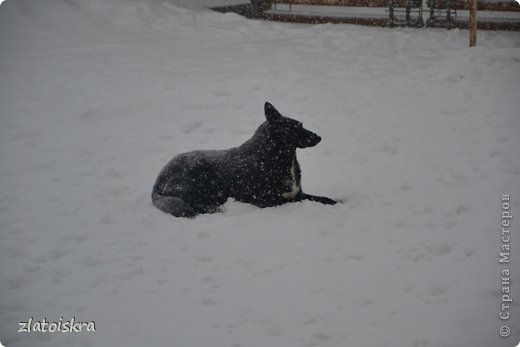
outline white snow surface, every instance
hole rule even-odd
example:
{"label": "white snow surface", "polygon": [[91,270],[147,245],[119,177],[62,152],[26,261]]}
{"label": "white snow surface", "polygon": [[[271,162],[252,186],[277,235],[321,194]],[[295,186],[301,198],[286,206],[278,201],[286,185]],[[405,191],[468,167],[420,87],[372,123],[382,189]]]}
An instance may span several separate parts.
{"label": "white snow surface", "polygon": [[[520,37],[518,33],[478,32],[478,48],[468,49],[468,31],[425,29],[387,29],[339,25],[297,25],[248,20],[233,14],[218,14],[202,8],[212,1],[189,1],[137,0],[6,0],[0,9],[0,341],[8,347],[115,346],[235,347],[296,346],[375,347],[510,347],[520,339],[520,311],[515,303],[511,311],[512,338],[498,337],[501,290],[500,237],[501,194],[511,194],[511,213],[520,218],[520,94]],[[189,150],[229,148],[245,142],[263,120],[263,102],[268,101],[324,138],[317,147],[298,151],[304,192],[345,200],[344,204],[327,206],[307,201],[263,209],[229,200],[221,213],[189,219],[175,218],[151,206],[150,191],[160,169],[172,156]],[[96,332],[67,333],[17,332],[20,321],[75,320],[96,323]],[[520,303],[520,220],[512,220],[512,296]]]}

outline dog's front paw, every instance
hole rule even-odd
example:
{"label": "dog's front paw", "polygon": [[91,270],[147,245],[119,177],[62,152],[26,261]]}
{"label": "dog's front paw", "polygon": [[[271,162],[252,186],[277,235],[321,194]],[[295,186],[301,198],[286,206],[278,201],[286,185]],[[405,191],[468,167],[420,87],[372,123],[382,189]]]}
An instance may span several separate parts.
{"label": "dog's front paw", "polygon": [[326,197],[323,197],[320,202],[322,202],[324,204],[334,205],[341,201],[337,201]]}

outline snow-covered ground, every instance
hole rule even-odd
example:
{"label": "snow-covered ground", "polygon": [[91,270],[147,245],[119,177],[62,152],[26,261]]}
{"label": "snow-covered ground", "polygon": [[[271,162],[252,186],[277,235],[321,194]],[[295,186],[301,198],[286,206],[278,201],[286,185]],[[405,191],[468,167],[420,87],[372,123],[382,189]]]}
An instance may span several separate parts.
{"label": "snow-covered ground", "polygon": [[[370,347],[514,347],[520,338],[520,311],[515,303],[508,322],[514,333],[508,340],[498,337],[501,286],[499,257],[501,194],[511,194],[511,212],[520,218],[520,97],[520,37],[518,33],[479,32],[477,48],[469,49],[467,31],[385,29],[338,25],[308,26],[251,21],[232,14],[218,14],[202,8],[212,1],[116,0],[6,0],[0,9],[0,342],[9,347],[116,346],[234,347],[299,346]],[[149,195],[159,169],[175,154],[194,149],[215,149],[235,146],[248,139],[263,120],[262,107],[266,100],[324,138],[317,147],[299,151],[304,191],[347,200],[343,205],[329,206],[306,202],[264,209],[232,201],[225,203],[225,213],[183,219],[168,216],[152,206]],[[95,322],[96,332],[68,333],[18,333],[18,322],[38,319]],[[511,248],[512,296],[520,303],[520,221],[513,219]]]}

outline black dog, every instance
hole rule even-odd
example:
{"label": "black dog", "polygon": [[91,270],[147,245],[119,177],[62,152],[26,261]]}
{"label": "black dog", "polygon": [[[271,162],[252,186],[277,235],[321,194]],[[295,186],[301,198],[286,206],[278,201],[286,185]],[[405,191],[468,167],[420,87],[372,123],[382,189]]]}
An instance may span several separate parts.
{"label": "black dog", "polygon": [[152,198],[153,204],[158,208],[177,217],[191,217],[201,213],[211,213],[219,211],[218,206],[224,203],[230,196],[241,202],[250,203],[260,207],[274,206],[294,201],[311,200],[326,204],[336,204],[337,202],[329,198],[304,194],[301,188],[301,172],[296,156],[296,148],[313,147],[321,141],[321,137],[303,127],[301,122],[283,116],[267,101],[264,107],[267,121],[260,125],[253,137],[240,146],[226,150],[199,150],[181,154],[173,158],[161,171],[153,187]]}

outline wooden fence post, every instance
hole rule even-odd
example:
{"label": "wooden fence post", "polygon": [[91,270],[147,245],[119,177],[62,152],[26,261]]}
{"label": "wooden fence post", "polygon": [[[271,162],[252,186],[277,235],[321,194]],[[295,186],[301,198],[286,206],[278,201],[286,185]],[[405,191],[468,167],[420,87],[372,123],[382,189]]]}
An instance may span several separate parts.
{"label": "wooden fence post", "polygon": [[474,47],[476,46],[477,36],[477,0],[469,0],[470,2],[470,34],[469,45],[470,47]]}

